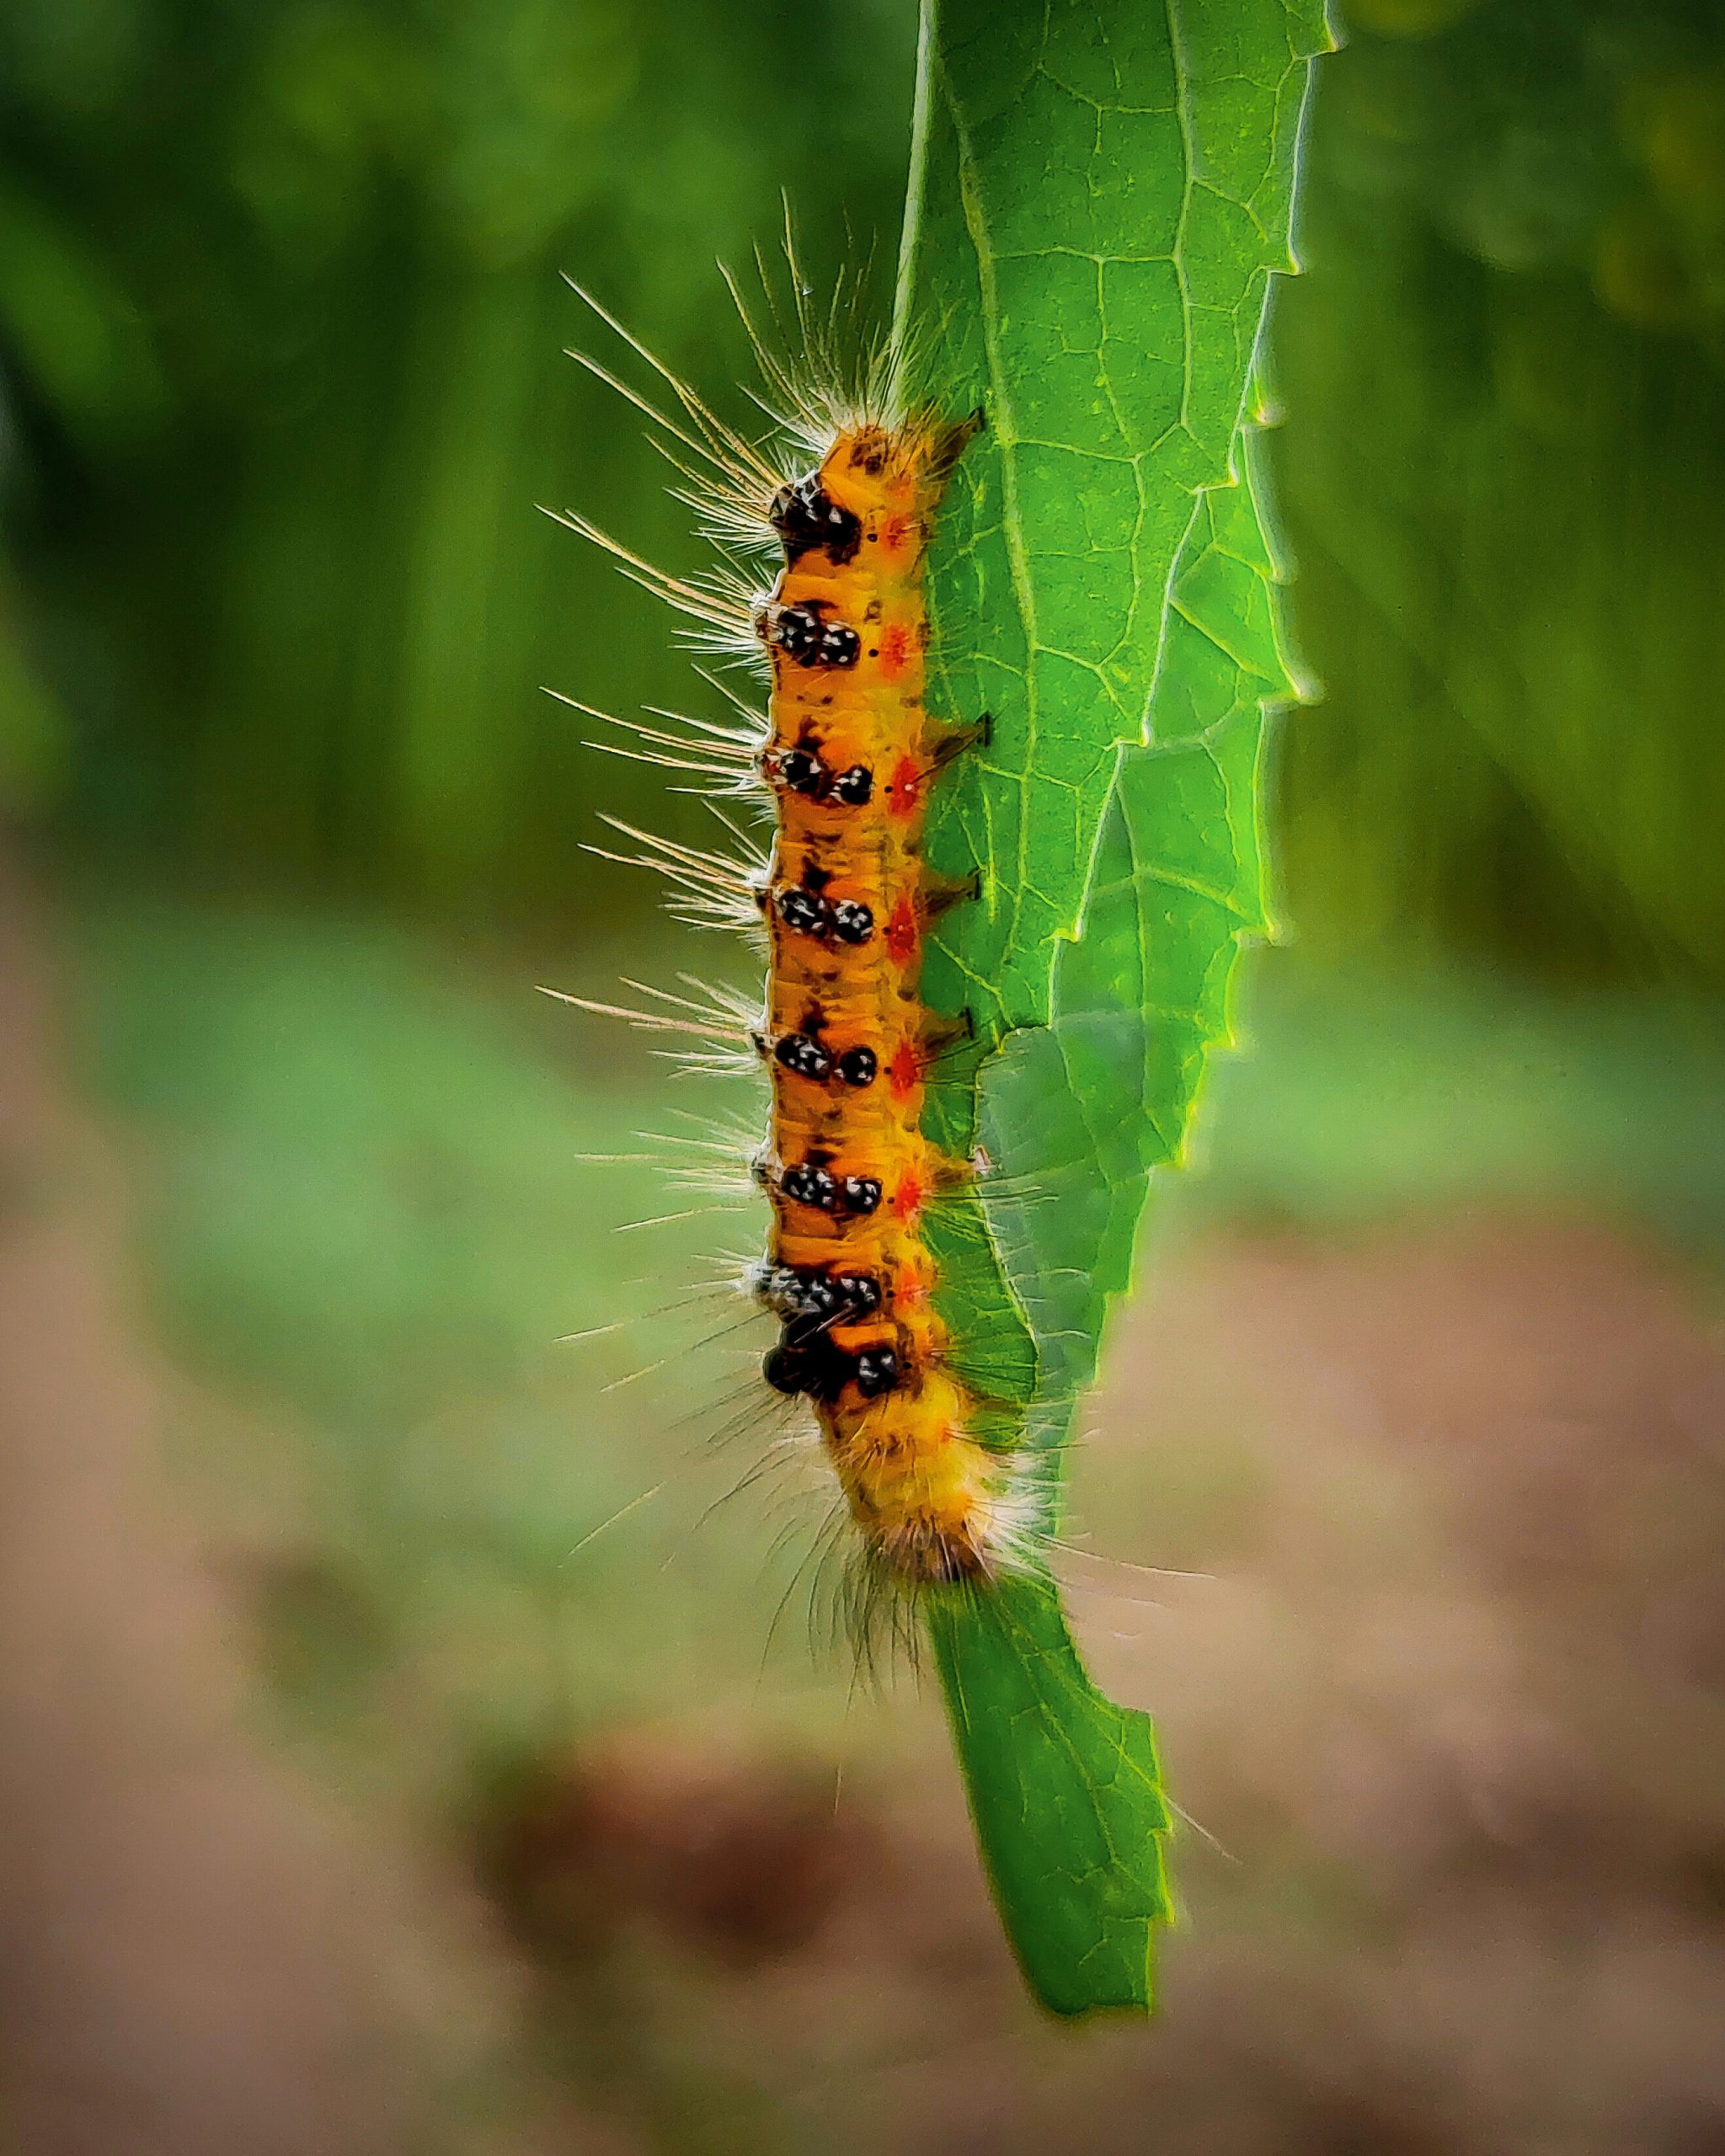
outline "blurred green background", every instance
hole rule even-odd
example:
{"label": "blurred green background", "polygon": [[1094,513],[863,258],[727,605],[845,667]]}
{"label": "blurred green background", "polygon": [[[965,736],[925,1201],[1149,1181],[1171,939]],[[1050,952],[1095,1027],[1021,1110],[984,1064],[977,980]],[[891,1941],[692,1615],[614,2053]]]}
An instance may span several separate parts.
{"label": "blurred green background", "polygon": [[[676,569],[700,556],[635,418],[562,353],[601,336],[559,274],[574,275],[740,419],[748,355],[713,263],[776,244],[787,192],[817,275],[848,260],[884,295],[897,237],[916,26],[911,1],[0,0],[0,800],[8,814],[12,1065],[4,1220],[44,1299],[13,1347],[8,1546],[46,1553],[53,1586],[0,1601],[15,1740],[0,1826],[113,1885],[92,1912],[0,1886],[0,1988],[62,2002],[0,2042],[0,2093],[28,2149],[1139,2149],[1307,2152],[1725,2148],[1716,2015],[1725,2000],[1725,1599],[1717,1589],[1725,1399],[1717,1291],[1725,1231],[1725,19],[1712,0],[1352,0],[1311,109],[1299,280],[1278,289],[1268,363],[1292,629],[1317,696],[1281,728],[1273,780],[1284,947],[1251,963],[1242,1056],[1218,1072],[1192,1177],[1165,1192],[1077,1490],[1107,1548],[1076,1580],[1080,1622],[1105,1674],[1164,1716],[1188,1910],[1159,2029],[1057,2041],[1022,2008],[980,1892],[934,1707],[907,1685],[877,1700],[805,1638],[820,1481],[767,1456],[747,1369],[760,1343],[723,1297],[684,1307],[683,1283],[759,1237],[750,1213],[628,1224],[706,1204],[622,1152],[712,1104],[624,1035],[532,995],[736,963],[660,924],[647,882],[582,852],[600,810],[694,833],[701,814],[644,767],[599,756],[544,683],[611,710],[711,705],[654,605],[534,507],[572,503]],[[217,1892],[153,1716],[221,1730],[212,1816],[252,1854]],[[28,1409],[41,1382],[122,1367],[150,1389],[139,1468],[99,1388],[62,1432]],[[112,1292],[75,1325],[44,1242],[63,1231]],[[188,1622],[121,1687],[112,1657],[190,1596]],[[47,1667],[83,1748],[41,1737],[30,1672]],[[62,1523],[142,1478],[104,1543]],[[297,1894],[323,1909],[312,1946],[269,1928]],[[136,1758],[108,1738],[116,1689],[137,1696]],[[77,1828],[71,1787],[125,1832]]]}

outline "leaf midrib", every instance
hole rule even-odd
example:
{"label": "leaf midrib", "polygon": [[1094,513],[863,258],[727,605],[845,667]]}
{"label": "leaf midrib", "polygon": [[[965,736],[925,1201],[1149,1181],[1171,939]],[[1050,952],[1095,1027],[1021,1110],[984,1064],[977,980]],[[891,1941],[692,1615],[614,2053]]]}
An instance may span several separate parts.
{"label": "leaf midrib", "polygon": [[[953,126],[958,158],[960,198],[965,224],[976,259],[982,317],[982,336],[995,410],[994,425],[1000,446],[1002,494],[1001,523],[1016,603],[1026,642],[1025,696],[1027,717],[1026,771],[1034,767],[1039,736],[1039,703],[1035,658],[1040,651],[1034,594],[1020,509],[1017,456],[1017,430],[1000,340],[998,293],[995,274],[995,257],[977,184],[975,162],[970,136],[943,72],[940,90]],[[1028,888],[1030,818],[1021,814],[1017,819],[1016,889]]]}

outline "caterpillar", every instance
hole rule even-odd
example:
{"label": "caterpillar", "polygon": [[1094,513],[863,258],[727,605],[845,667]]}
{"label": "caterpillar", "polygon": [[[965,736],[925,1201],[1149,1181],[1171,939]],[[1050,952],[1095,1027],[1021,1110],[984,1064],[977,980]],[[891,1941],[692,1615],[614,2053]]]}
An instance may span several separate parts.
{"label": "caterpillar", "polygon": [[918,995],[924,943],[932,922],[978,887],[937,875],[924,858],[930,793],[952,760],[988,739],[987,717],[953,724],[931,716],[925,694],[929,627],[923,573],[943,485],[984,415],[947,421],[904,397],[901,358],[876,354],[841,388],[831,339],[810,321],[793,264],[802,364],[780,360],[730,286],[761,367],[774,432],[765,445],[738,433],[585,292],[579,295],[670,389],[675,419],[584,352],[572,355],[645,414],[686,483],[677,488],[720,553],[718,571],[686,582],[662,574],[574,512],[559,517],[697,624],[696,642],[753,664],[768,688],[764,714],[733,696],[741,723],[686,719],[653,726],[593,713],[636,737],[631,753],[696,773],[718,794],[755,793],[771,814],[770,842],[736,860],[620,827],[645,848],[630,858],[668,877],[676,909],[699,922],[740,927],[765,944],[764,1005],[746,1011],[713,992],[694,999],[649,990],[653,1010],[568,1000],[659,1030],[741,1035],[770,1078],[769,1129],[753,1169],[771,1209],[766,1252],[743,1284],[781,1328],[761,1366],[766,1388],[809,1406],[873,1578],[895,1590],[982,1582],[1019,1561],[1028,1512],[1000,1417],[954,1368],[953,1342],[937,1303],[941,1271],[928,1235],[930,1210],[979,1171],[942,1154],[921,1128],[932,1069],[968,1026],[927,1010]]}

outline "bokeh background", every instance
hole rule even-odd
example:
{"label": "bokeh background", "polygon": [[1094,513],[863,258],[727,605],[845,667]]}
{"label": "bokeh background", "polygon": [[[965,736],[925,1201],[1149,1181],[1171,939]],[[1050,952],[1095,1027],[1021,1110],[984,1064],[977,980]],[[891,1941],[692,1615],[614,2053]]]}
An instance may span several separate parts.
{"label": "bokeh background", "polygon": [[1352,0],[1312,111],[1299,280],[1275,298],[1276,465],[1295,635],[1321,696],[1281,730],[1274,805],[1286,942],[1250,962],[1244,1045],[1211,1086],[1194,1172],[1164,1188],[1076,1469],[1076,1618],[1103,1680],[1158,1714],[1183,1827],[1161,2022],[1072,2035],[1024,2007],[980,1889],[935,1702],[911,1684],[859,1688],[806,1620],[820,1492],[756,1477],[747,1330],[680,1285],[759,1234],[747,1213],[628,1225],[702,1204],[628,1155],[701,1101],[629,1036],[533,994],[734,962],[663,928],[644,879],[582,852],[601,809],[692,831],[700,814],[647,769],[599,756],[546,682],[603,707],[704,704],[652,605],[533,506],[574,502],[673,567],[697,556],[634,419],[561,353],[603,337],[559,275],[575,275],[716,395],[747,370],[713,261],[775,243],[788,189],[812,264],[889,263],[902,184],[915,21],[910,0],[0,0],[0,2121],[24,2154],[1072,2150],[1230,2156],[1725,2151],[1725,1342],[1719,1315],[1725,1219],[1725,23],[1712,0]]}

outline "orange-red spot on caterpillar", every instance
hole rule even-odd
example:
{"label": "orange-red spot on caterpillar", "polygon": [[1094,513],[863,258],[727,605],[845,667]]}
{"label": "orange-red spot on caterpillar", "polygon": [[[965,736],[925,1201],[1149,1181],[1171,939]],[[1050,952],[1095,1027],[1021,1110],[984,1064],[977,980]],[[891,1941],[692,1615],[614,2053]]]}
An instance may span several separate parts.
{"label": "orange-red spot on caterpillar", "polygon": [[916,814],[920,808],[923,778],[922,766],[915,758],[906,755],[900,759],[894,768],[886,789],[886,798],[889,812],[897,817],[906,818]]}
{"label": "orange-red spot on caterpillar", "polygon": [[912,1274],[908,1276],[898,1284],[895,1298],[895,1308],[903,1317],[913,1315],[925,1309],[931,1299],[931,1289],[926,1282]]}
{"label": "orange-red spot on caterpillar", "polygon": [[883,549],[890,553],[902,553],[911,542],[913,533],[913,520],[903,515],[893,515],[884,519],[880,528],[879,543]]}
{"label": "orange-red spot on caterpillar", "polygon": [[916,903],[908,896],[900,899],[889,916],[884,932],[887,951],[896,963],[904,964],[915,956],[919,939],[920,926]]}
{"label": "orange-red spot on caterpillar", "polygon": [[911,654],[911,639],[908,631],[902,623],[891,623],[882,632],[879,648],[879,659],[883,675],[890,681],[895,681],[902,675]]}
{"label": "orange-red spot on caterpillar", "polygon": [[906,1225],[915,1220],[921,1210],[928,1193],[921,1180],[915,1173],[907,1173],[900,1181],[894,1194],[891,1208],[895,1218]]}
{"label": "orange-red spot on caterpillar", "polygon": [[[921,1079],[921,1060],[915,1049],[909,1042],[900,1044],[888,1066],[889,1087],[896,1098],[902,1100],[915,1090]],[[889,940],[890,943],[892,930],[889,927]]]}

